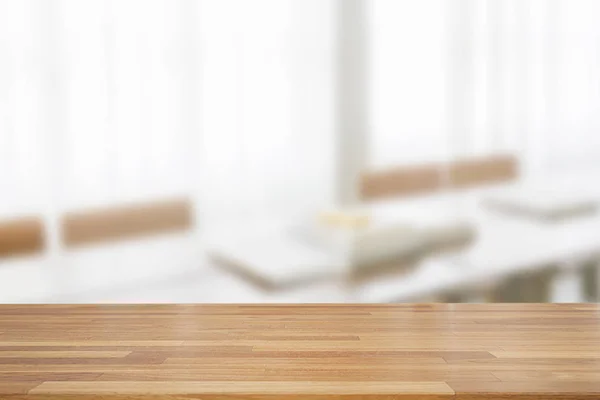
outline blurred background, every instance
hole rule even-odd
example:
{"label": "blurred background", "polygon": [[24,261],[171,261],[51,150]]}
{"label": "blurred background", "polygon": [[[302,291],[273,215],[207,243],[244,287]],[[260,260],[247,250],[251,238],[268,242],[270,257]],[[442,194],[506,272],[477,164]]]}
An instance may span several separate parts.
{"label": "blurred background", "polygon": [[591,0],[0,0],[0,303],[149,302],[592,302],[599,301],[600,227],[600,55],[600,2]]}

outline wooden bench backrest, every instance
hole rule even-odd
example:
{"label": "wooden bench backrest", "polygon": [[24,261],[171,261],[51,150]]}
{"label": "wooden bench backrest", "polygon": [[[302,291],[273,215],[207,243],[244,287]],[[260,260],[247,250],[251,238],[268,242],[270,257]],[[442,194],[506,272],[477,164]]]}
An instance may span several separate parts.
{"label": "wooden bench backrest", "polygon": [[183,230],[187,229],[193,225],[192,207],[190,202],[186,199],[179,199],[170,201],[152,202],[87,211],[66,213],[61,222],[62,230],[62,241],[66,247],[70,247],[117,240]]}

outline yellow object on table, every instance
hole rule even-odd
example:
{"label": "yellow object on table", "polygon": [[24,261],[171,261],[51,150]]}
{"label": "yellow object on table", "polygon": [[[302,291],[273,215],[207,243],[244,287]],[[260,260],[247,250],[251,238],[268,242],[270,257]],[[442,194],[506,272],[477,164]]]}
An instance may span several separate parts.
{"label": "yellow object on table", "polygon": [[371,222],[371,219],[369,215],[363,212],[335,211],[327,211],[319,214],[317,219],[318,219],[319,224],[329,227],[337,228],[356,229],[361,229],[368,228]]}

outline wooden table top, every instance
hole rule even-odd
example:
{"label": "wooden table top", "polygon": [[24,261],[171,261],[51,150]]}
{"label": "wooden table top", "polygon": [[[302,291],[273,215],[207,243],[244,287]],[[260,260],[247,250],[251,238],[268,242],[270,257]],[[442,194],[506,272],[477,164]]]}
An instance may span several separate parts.
{"label": "wooden table top", "polygon": [[254,399],[387,399],[419,400],[462,399],[600,399],[600,305],[500,304],[476,305],[424,305],[23,305],[0,305],[0,399],[95,399]]}

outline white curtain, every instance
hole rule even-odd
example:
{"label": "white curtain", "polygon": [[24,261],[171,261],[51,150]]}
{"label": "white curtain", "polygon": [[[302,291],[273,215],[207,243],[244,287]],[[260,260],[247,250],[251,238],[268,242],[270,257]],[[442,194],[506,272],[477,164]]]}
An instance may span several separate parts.
{"label": "white curtain", "polygon": [[549,71],[553,84],[551,88],[555,99],[551,110],[554,117],[554,127],[551,131],[551,139],[549,147],[549,163],[551,168],[573,168],[600,164],[600,24],[600,2],[592,0],[555,0],[548,3],[551,20],[555,25],[551,33],[549,51],[555,67]]}
{"label": "white curtain", "polygon": [[241,215],[287,212],[322,204],[332,197],[333,145],[334,20],[335,0],[209,0],[204,2],[203,15],[200,25],[203,39],[203,57],[202,124],[205,135],[202,159],[204,170],[204,206],[209,216],[224,213],[236,218]]}
{"label": "white curtain", "polygon": [[368,160],[371,168],[377,168],[439,160],[444,158],[447,152],[446,111],[447,76],[446,72],[447,56],[446,52],[447,42],[445,25],[446,11],[445,0],[374,0],[369,2],[370,20],[370,80],[371,90],[370,109],[371,131]]}
{"label": "white curtain", "polygon": [[[197,203],[201,218],[296,210],[329,202],[335,190],[334,159],[340,150],[335,137],[335,96],[336,54],[338,0],[0,0],[0,217],[34,213],[57,214],[69,209],[179,195],[191,196]],[[367,0],[370,25],[370,127],[367,159],[371,168],[501,152],[521,154],[528,174],[592,164],[600,157],[600,95],[598,5],[596,0]]]}
{"label": "white curtain", "polygon": [[428,0],[419,2],[407,0],[371,0],[372,54],[371,64],[372,130],[370,150],[370,167],[382,167],[496,153],[514,153],[521,156],[526,176],[535,176],[558,170],[582,168],[600,164],[600,24],[600,2],[592,0]]}
{"label": "white curtain", "polygon": [[35,13],[32,2],[13,2],[1,1],[0,12],[0,217],[10,216],[35,210],[45,203],[43,184],[47,175],[44,145],[46,139],[44,125],[49,116],[44,111],[49,102],[45,94],[47,90],[46,77],[41,66],[45,60],[42,42],[38,24],[39,15]]}
{"label": "white curtain", "polygon": [[57,214],[65,210],[184,195],[196,200],[200,216],[262,211],[322,202],[329,196],[333,89],[334,1],[297,0],[0,0],[0,217],[28,213]]}

